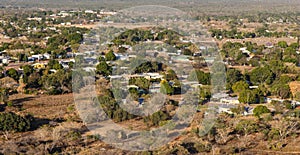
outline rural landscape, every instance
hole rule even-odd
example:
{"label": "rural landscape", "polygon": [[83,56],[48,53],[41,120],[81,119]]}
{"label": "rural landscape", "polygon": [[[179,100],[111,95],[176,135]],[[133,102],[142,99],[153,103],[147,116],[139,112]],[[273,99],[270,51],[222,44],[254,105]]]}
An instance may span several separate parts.
{"label": "rural landscape", "polygon": [[108,154],[151,155],[228,154],[300,154],[300,1],[258,0],[241,1],[235,0],[190,0],[186,1],[128,0],[97,1],[93,0],[38,1],[28,0],[0,1],[0,155],[21,154]]}

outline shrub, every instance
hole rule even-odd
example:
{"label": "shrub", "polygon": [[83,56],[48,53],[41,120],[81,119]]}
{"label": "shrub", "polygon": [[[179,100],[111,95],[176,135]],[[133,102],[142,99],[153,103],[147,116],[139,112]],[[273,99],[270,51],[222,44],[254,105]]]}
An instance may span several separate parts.
{"label": "shrub", "polygon": [[115,55],[113,52],[114,51],[109,51],[105,56],[106,61],[112,61],[116,60],[116,56]]}
{"label": "shrub", "polygon": [[270,113],[270,111],[266,106],[260,105],[256,107],[253,112],[255,116],[259,117],[261,114]]}
{"label": "shrub", "polygon": [[159,111],[155,113],[150,116],[148,116],[144,118],[144,122],[149,126],[158,126],[160,123],[161,122],[165,121],[169,119],[169,115],[168,114],[161,111]]}
{"label": "shrub", "polygon": [[0,131],[14,131],[18,132],[27,131],[29,130],[31,125],[30,123],[31,119],[27,117],[23,117],[11,112],[7,113],[1,113],[0,116]]}
{"label": "shrub", "polygon": [[12,78],[17,81],[19,78],[19,76],[17,70],[16,70],[12,68],[10,69],[8,69],[6,73],[7,75],[8,76]]}
{"label": "shrub", "polygon": [[259,130],[259,126],[258,126],[257,122],[256,122],[252,120],[242,120],[236,125],[235,130],[239,133],[240,133],[244,135],[251,134],[257,132]]}
{"label": "shrub", "polygon": [[12,107],[13,105],[12,101],[8,101],[7,104],[8,107]]}

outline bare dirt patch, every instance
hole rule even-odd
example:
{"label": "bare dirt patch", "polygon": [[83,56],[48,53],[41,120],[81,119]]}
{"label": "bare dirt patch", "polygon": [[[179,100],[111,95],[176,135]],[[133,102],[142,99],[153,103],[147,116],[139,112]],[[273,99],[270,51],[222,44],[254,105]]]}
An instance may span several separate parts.
{"label": "bare dirt patch", "polygon": [[293,95],[295,96],[297,92],[300,92],[300,81],[296,81],[289,83],[290,89]]}
{"label": "bare dirt patch", "polygon": [[22,106],[22,111],[19,113],[27,114],[27,113],[31,114],[35,117],[46,119],[63,118],[67,113],[67,107],[73,103],[73,94],[69,94],[53,96],[43,95],[33,95],[18,94],[10,96],[10,101],[12,101],[14,105],[18,105]]}

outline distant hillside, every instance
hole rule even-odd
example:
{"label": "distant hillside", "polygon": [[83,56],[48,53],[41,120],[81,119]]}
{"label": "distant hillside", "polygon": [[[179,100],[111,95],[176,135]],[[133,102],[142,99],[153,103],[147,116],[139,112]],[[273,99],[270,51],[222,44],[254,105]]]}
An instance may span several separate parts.
{"label": "distant hillside", "polygon": [[82,8],[96,9],[103,8],[116,9],[120,9],[140,5],[163,5],[167,6],[174,7],[185,10],[191,10],[203,12],[215,12],[219,13],[224,12],[228,13],[241,12],[257,12],[255,11],[264,12],[292,12],[300,10],[300,0],[237,0],[0,0],[0,6],[24,7],[29,8],[35,7],[44,8],[77,8],[75,9]]}

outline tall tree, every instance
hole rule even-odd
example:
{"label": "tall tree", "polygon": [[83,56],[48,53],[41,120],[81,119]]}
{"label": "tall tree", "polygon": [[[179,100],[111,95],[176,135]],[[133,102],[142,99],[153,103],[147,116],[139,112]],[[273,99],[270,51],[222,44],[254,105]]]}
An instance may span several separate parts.
{"label": "tall tree", "polygon": [[168,82],[164,80],[162,80],[160,84],[161,86],[160,91],[161,93],[170,95],[174,93],[174,88],[171,86],[170,86]]}
{"label": "tall tree", "polygon": [[106,61],[112,61],[116,60],[116,57],[113,51],[111,49],[105,56]]}
{"label": "tall tree", "polygon": [[239,93],[245,90],[249,89],[249,84],[244,81],[238,81],[240,82],[236,82],[232,87],[232,91],[233,89],[234,93]]}

